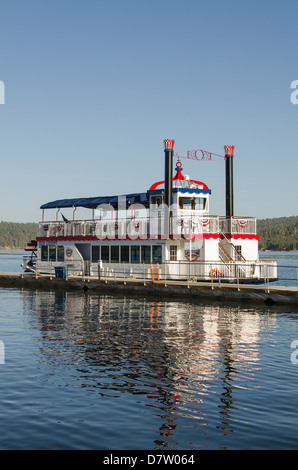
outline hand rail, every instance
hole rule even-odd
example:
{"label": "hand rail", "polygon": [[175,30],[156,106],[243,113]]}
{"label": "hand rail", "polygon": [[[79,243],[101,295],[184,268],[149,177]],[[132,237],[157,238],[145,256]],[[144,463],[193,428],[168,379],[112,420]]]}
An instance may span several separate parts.
{"label": "hand rail", "polygon": [[[226,236],[223,232],[220,232],[227,241],[233,248],[237,253],[243,261],[247,261],[239,251],[236,247]],[[234,261],[238,261],[236,259],[230,258]]]}

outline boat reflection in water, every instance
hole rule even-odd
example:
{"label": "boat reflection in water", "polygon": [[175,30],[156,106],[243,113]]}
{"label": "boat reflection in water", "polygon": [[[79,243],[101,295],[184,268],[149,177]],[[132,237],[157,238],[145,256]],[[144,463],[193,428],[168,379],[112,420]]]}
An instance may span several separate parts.
{"label": "boat reflection in water", "polygon": [[249,406],[250,394],[261,386],[255,378],[261,357],[260,329],[263,342],[267,331],[274,327],[277,318],[273,310],[268,308],[246,308],[242,306],[164,301],[157,302],[149,298],[124,297],[91,293],[55,291],[49,292],[23,290],[23,303],[25,310],[34,312],[34,325],[40,332],[39,344],[44,372],[62,388],[85,390],[84,400],[94,407],[94,427],[100,421],[108,432],[113,422],[119,422],[117,441],[105,442],[103,448],[177,448],[232,447],[231,435],[238,430],[240,442],[243,423],[248,420],[245,410]]}

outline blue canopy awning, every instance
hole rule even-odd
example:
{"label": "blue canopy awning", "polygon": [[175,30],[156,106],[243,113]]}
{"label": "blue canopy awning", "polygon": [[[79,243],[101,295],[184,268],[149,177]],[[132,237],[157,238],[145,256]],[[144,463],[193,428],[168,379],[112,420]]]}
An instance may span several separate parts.
{"label": "blue canopy awning", "polygon": [[144,203],[148,202],[148,198],[147,193],[134,193],[132,194],[123,195],[117,196],[107,196],[97,197],[81,198],[65,199],[57,200],[50,202],[44,204],[40,206],[41,209],[45,209],[56,208],[54,209],[63,208],[79,207],[90,208],[95,208],[102,204],[110,204],[114,206],[118,206],[118,198],[121,197],[121,198],[126,197],[126,202],[135,203]]}

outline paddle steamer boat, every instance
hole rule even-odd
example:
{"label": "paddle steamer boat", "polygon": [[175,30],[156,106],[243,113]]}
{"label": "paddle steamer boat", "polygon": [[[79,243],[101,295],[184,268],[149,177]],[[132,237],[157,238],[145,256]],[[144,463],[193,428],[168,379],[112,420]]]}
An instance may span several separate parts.
{"label": "paddle steamer boat", "polygon": [[[164,140],[165,164],[164,180],[155,183],[145,192],[119,195],[55,200],[42,205],[42,219],[39,225],[39,236],[30,242],[28,248],[31,252],[30,261],[26,260],[26,269],[42,273],[52,274],[57,277],[78,276],[112,276],[116,278],[173,279],[184,280],[211,281],[218,279],[233,282],[260,282],[277,279],[277,270],[276,261],[263,261],[259,259],[257,224],[256,217],[233,216],[233,168],[234,146],[225,146],[226,204],[226,216],[210,215],[209,207],[211,191],[206,184],[182,174],[182,163],[178,157],[173,177],[174,140]],[[78,208],[86,210],[87,217],[83,220],[76,220],[75,213]],[[45,218],[45,211],[52,211],[52,218]]]}

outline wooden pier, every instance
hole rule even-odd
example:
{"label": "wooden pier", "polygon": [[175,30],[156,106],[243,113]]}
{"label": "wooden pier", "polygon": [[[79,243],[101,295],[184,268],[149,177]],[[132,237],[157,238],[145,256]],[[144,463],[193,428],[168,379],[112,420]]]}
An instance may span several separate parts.
{"label": "wooden pier", "polygon": [[29,287],[48,289],[74,289],[95,290],[105,293],[127,293],[151,295],[155,297],[176,297],[186,299],[206,299],[220,301],[252,302],[271,304],[289,305],[298,306],[298,291],[297,287],[278,286],[247,284],[234,284],[221,281],[207,282],[195,281],[185,281],[167,280],[153,281],[129,278],[120,278],[108,277],[100,279],[93,277],[87,277],[71,276],[66,279],[48,275],[43,275],[12,273],[6,273],[2,272],[0,275],[0,286],[15,287]]}

